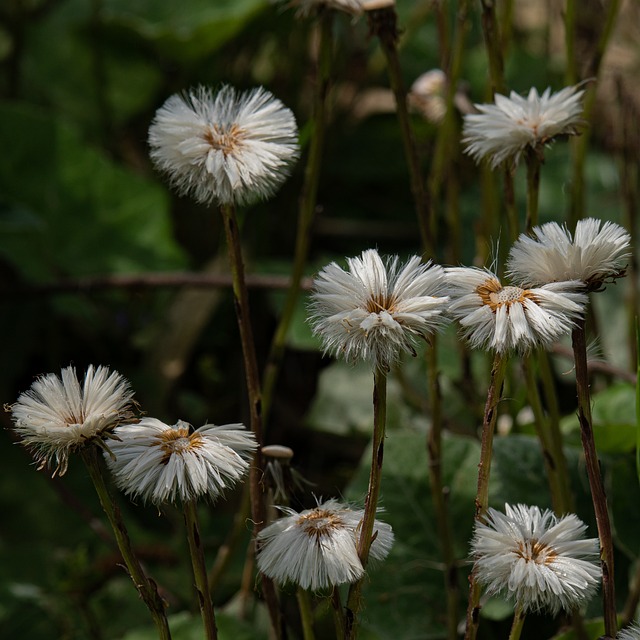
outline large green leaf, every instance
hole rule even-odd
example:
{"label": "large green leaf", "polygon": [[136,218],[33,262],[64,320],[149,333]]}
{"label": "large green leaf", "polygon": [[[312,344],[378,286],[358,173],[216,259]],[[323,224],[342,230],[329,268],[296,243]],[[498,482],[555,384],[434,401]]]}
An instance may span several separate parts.
{"label": "large green leaf", "polygon": [[0,246],[1,253],[26,277],[39,280],[49,279],[54,274],[72,276],[146,270],[173,269],[184,264],[182,254],[171,234],[166,193],[161,187],[115,164],[99,151],[88,146],[72,126],[36,108],[23,104],[0,104],[0,137],[13,152],[0,157],[0,189],[7,199],[0,213],[0,224],[5,240]]}

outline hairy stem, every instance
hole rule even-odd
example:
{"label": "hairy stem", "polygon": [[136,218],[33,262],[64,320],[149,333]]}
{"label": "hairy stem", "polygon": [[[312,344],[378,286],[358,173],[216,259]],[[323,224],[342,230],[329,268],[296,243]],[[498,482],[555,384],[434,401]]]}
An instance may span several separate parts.
{"label": "hairy stem", "polygon": [[[364,509],[364,515],[360,527],[357,549],[362,566],[366,569],[370,549],[374,536],[374,526],[381,483],[386,417],[387,373],[381,368],[376,368],[374,375],[374,385],[373,396],[374,418],[371,465],[368,489]],[[346,636],[349,640],[353,640],[357,635],[358,615],[362,605],[361,598],[361,592],[365,576],[350,586],[347,603],[346,620]]]}
{"label": "hairy stem", "polygon": [[[487,395],[483,420],[481,447],[476,498],[475,503],[475,519],[480,521],[488,509],[489,482],[492,453],[493,436],[497,419],[497,408],[501,398],[508,359],[504,354],[496,353],[492,365],[490,383]],[[465,640],[476,640],[479,622],[481,588],[474,571],[469,577],[470,587],[466,621]]]}
{"label": "hairy stem", "polygon": [[615,638],[617,630],[617,622],[614,583],[613,542],[605,492],[593,434],[590,400],[589,379],[587,365],[585,326],[584,320],[580,320],[572,333],[572,340],[575,362],[575,369],[579,420],[586,467],[597,525],[600,544],[600,555],[602,574],[603,609],[606,635]]}
{"label": "hairy stem", "polygon": [[[232,276],[232,286],[235,308],[243,354],[246,382],[250,408],[250,426],[258,445],[249,474],[251,509],[254,538],[265,525],[265,507],[260,482],[263,474],[264,464],[261,448],[264,444],[263,440],[260,380],[250,315],[248,292],[245,280],[244,263],[235,208],[228,204],[221,207]],[[277,596],[273,581],[262,574],[262,586],[272,625],[277,637],[281,637],[281,622]]]}
{"label": "hairy stem", "polygon": [[149,610],[156,626],[159,639],[164,640],[170,640],[171,636],[165,612],[165,604],[158,592],[156,583],[146,575],[133,549],[128,532],[118,505],[114,500],[108,489],[99,460],[100,450],[95,446],[88,446],[83,448],[81,456],[86,466],[99,498],[102,507],[111,525],[117,543],[130,576],[143,601]]}
{"label": "hairy stem", "polygon": [[188,542],[199,606],[204,624],[206,640],[216,640],[218,636],[214,611],[209,588],[204,552],[198,524],[197,507],[195,500],[190,500],[183,505],[183,511]]}
{"label": "hairy stem", "polygon": [[520,638],[526,615],[523,611],[521,606],[518,605],[515,612],[508,640],[519,640]]}
{"label": "hairy stem", "polygon": [[315,640],[315,636],[313,628],[313,617],[311,607],[310,595],[308,591],[298,586],[296,593],[301,620],[303,635],[303,640]]}
{"label": "hairy stem", "polygon": [[529,233],[533,227],[538,224],[538,206],[540,181],[541,159],[538,152],[534,149],[529,149],[526,154],[527,180],[527,202],[526,213],[525,232]]}

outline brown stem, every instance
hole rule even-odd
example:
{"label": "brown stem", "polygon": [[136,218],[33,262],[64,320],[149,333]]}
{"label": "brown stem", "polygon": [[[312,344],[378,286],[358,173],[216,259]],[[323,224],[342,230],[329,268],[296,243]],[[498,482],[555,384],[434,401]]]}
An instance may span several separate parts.
{"label": "brown stem", "polygon": [[[481,448],[478,476],[477,491],[475,503],[475,521],[481,520],[488,508],[489,482],[492,454],[493,437],[497,418],[497,408],[502,396],[504,378],[508,359],[505,354],[496,353],[493,362],[483,421]],[[481,586],[477,580],[474,572],[469,577],[470,587],[466,621],[465,640],[475,640],[479,624]]]}
{"label": "brown stem", "polygon": [[[221,207],[233,282],[232,286],[236,315],[238,323],[245,369],[245,375],[250,408],[250,426],[258,444],[249,476],[252,520],[254,538],[265,525],[265,507],[260,483],[263,475],[264,464],[261,448],[264,444],[262,431],[261,392],[259,373],[251,323],[248,295],[245,279],[244,264],[235,208],[228,204]],[[269,612],[272,625],[277,637],[281,637],[281,619],[274,582],[266,576],[262,575],[262,588]]]}
{"label": "brown stem", "polygon": [[170,640],[171,636],[165,612],[165,604],[158,592],[156,583],[146,575],[133,549],[126,526],[122,517],[119,507],[108,490],[100,464],[100,449],[92,444],[82,449],[81,456],[86,466],[99,498],[102,507],[112,527],[117,543],[130,576],[143,601],[149,610],[156,625],[160,640]]}
{"label": "brown stem", "polygon": [[585,326],[584,320],[580,320],[572,333],[572,340],[575,362],[576,385],[578,402],[578,416],[581,429],[581,436],[586,466],[600,541],[600,556],[602,572],[603,609],[606,634],[612,638],[616,637],[617,623],[614,582],[613,545],[611,528],[607,506],[607,501],[593,434],[586,349]]}

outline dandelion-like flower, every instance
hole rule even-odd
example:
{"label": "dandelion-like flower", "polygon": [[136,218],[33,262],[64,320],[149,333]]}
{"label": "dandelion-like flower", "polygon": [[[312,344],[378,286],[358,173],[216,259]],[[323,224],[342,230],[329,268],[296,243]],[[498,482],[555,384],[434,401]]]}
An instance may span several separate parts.
{"label": "dandelion-like flower", "polygon": [[414,346],[418,338],[425,339],[445,322],[444,311],[449,299],[444,293],[445,272],[440,266],[422,262],[418,256],[411,257],[405,265],[401,265],[397,256],[384,262],[375,249],[364,251],[361,257],[348,259],[348,271],[344,270],[335,263],[331,263],[320,272],[314,283],[310,319],[315,334],[321,337],[326,352],[344,356],[349,361],[365,360],[377,367],[386,368],[404,352],[415,354]]}
{"label": "dandelion-like flower", "polygon": [[640,626],[634,623],[630,626],[620,631],[616,636],[616,640],[640,640]]}
{"label": "dandelion-like flower", "polygon": [[188,423],[179,420],[173,427],[153,418],[143,418],[139,423],[121,426],[114,433],[119,439],[110,446],[113,457],[105,457],[119,487],[128,495],[139,496],[156,504],[180,501],[184,503],[203,496],[215,499],[246,474],[249,467],[249,460],[257,446],[253,435],[240,424],[217,426],[209,424],[194,430]]}
{"label": "dandelion-like flower", "polygon": [[522,234],[511,248],[507,263],[508,272],[513,281],[530,285],[535,285],[564,280],[581,280],[589,290],[599,289],[607,279],[613,279],[624,275],[625,260],[630,256],[630,235],[623,227],[612,222],[589,218],[578,221],[573,236],[565,226],[552,222],[533,228],[530,236]]}
{"label": "dandelion-like flower", "polygon": [[172,95],[157,112],[149,131],[150,155],[157,167],[169,176],[171,183],[181,194],[193,196],[200,203],[242,204],[271,196],[286,178],[299,153],[297,126],[292,112],[263,87],[240,93],[228,86],[224,86],[216,93],[206,87],[199,87],[180,95]]}
{"label": "dandelion-like flower", "polygon": [[56,465],[54,473],[64,474],[67,470],[69,454],[90,443],[100,444],[103,438],[108,437],[117,425],[132,417],[131,407],[133,394],[126,379],[117,372],[110,372],[106,366],[88,367],[82,385],[78,380],[75,368],[70,366],[62,369],[60,378],[55,374],[49,374],[39,377],[28,390],[20,395],[17,401],[11,408],[15,431],[21,436],[23,444],[32,451],[40,469],[51,464],[55,459]]}
{"label": "dandelion-like flower", "polygon": [[536,506],[517,505],[513,506],[506,504],[504,513],[490,508],[485,517],[486,522],[477,522],[471,544],[475,571],[478,581],[487,587],[488,594],[501,593],[521,607],[524,612],[546,609],[555,614],[561,609],[572,610],[589,600],[596,592],[601,576],[598,539],[584,539],[586,526],[574,513],[558,517],[549,510],[542,511]]}
{"label": "dandelion-like flower", "polygon": [[503,286],[498,278],[485,269],[457,267],[446,269],[451,301],[448,313],[460,323],[463,333],[473,348],[489,348],[501,353],[514,349],[524,353],[538,345],[547,348],[562,336],[570,332],[578,319],[582,316],[587,299],[583,284],[579,281],[557,282],[534,288],[523,288],[516,286]]}
{"label": "dandelion-like flower", "polygon": [[428,121],[438,124],[442,122],[446,113],[446,103],[445,96],[447,81],[445,73],[439,69],[433,69],[424,73],[417,78],[412,85],[408,95],[411,106],[421,113]]}
{"label": "dandelion-like flower", "polygon": [[[262,530],[257,537],[257,563],[260,571],[280,584],[292,582],[305,589],[317,590],[357,581],[365,573],[357,553],[357,538],[360,524],[364,516],[364,510],[352,510],[335,500],[329,500],[314,508],[299,513],[289,508],[280,508],[287,515]],[[388,524],[375,520],[374,527],[374,539],[370,549],[370,559],[381,560],[387,556],[393,543],[393,532]]]}
{"label": "dandelion-like flower", "polygon": [[578,135],[583,107],[581,100],[585,90],[572,86],[552,94],[549,87],[540,96],[534,87],[525,98],[512,91],[509,98],[497,93],[494,104],[475,105],[479,113],[464,116],[463,137],[462,143],[466,146],[466,152],[478,162],[486,158],[493,169],[508,159],[516,165],[525,149],[530,148],[538,153],[558,135]]}

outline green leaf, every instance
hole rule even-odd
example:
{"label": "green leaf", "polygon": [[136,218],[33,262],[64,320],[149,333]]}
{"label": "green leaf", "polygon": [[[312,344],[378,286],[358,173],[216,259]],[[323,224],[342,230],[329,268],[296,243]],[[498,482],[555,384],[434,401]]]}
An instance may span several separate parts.
{"label": "green leaf", "polygon": [[[601,452],[614,453],[632,452],[636,445],[637,433],[636,402],[636,387],[627,383],[618,383],[592,396],[592,415],[594,436],[597,449]],[[576,414],[563,419],[561,425],[562,430],[566,437],[566,442],[580,446],[580,427]]]}
{"label": "green leaf", "polygon": [[7,199],[0,213],[0,226],[6,233],[0,251],[27,279],[46,280],[53,275],[76,276],[147,270],[176,269],[184,264],[182,253],[172,237],[166,191],[161,187],[115,164],[98,150],[90,147],[72,126],[38,109],[22,104],[5,104],[0,106],[0,137],[13,152],[0,157],[0,189]]}

